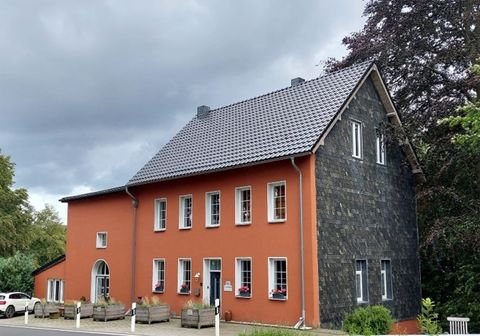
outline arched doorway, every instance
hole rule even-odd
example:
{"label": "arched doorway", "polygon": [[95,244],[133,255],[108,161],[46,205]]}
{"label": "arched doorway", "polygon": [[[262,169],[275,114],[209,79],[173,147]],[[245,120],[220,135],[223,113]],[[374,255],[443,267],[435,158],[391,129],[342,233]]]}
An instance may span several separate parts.
{"label": "arched doorway", "polygon": [[107,297],[109,297],[110,283],[109,268],[107,264],[104,260],[98,260],[94,265],[92,269],[91,298],[91,302],[96,302],[100,299]]}

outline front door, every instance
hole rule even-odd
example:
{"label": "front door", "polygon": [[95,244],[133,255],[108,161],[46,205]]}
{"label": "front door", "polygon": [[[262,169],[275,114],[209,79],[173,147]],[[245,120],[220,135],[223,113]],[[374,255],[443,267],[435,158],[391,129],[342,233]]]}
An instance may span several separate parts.
{"label": "front door", "polygon": [[220,281],[220,272],[216,271],[211,271],[210,274],[210,305],[215,305],[215,299],[220,299],[220,290],[221,286]]}

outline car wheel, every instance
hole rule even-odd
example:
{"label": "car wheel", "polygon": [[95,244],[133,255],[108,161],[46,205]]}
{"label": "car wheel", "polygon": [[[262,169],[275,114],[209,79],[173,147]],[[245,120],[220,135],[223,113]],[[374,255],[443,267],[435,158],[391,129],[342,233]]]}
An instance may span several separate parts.
{"label": "car wheel", "polygon": [[32,312],[34,313],[40,309],[40,303],[38,302],[37,301],[34,305]]}
{"label": "car wheel", "polygon": [[12,306],[8,306],[5,312],[5,317],[8,318],[12,318],[14,316],[15,312],[15,308]]}

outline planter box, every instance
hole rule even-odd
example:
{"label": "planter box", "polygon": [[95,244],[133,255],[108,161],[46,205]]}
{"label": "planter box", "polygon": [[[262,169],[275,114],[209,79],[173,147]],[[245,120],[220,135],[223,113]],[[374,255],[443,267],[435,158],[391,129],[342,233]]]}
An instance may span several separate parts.
{"label": "planter box", "polygon": [[239,292],[238,296],[243,297],[250,297],[251,295],[251,293],[249,292]]}
{"label": "planter box", "polygon": [[35,318],[48,318],[50,317],[50,313],[55,314],[55,313],[59,313],[59,305],[54,303],[48,303],[44,304],[40,303],[41,304],[36,304],[35,308],[34,313]]}
{"label": "planter box", "polygon": [[105,321],[111,320],[124,319],[125,317],[125,306],[122,304],[111,304],[113,305],[93,307],[93,320],[96,321],[102,321],[107,322]]}
{"label": "planter box", "polygon": [[149,324],[153,322],[170,321],[170,309],[169,305],[165,304],[164,305],[160,305],[147,307],[147,306],[138,305],[136,309],[136,322],[143,322]]}
{"label": "planter box", "polygon": [[181,327],[193,327],[200,328],[204,326],[215,326],[215,308],[202,308],[198,309],[192,308],[186,308],[182,309],[181,316]]}
{"label": "planter box", "polygon": [[273,293],[272,296],[272,298],[277,299],[285,300],[285,298],[286,298],[284,294],[278,293]]}
{"label": "planter box", "polygon": [[[89,304],[83,303],[81,306],[80,318],[85,318],[94,316],[93,315],[93,304]],[[64,306],[64,318],[67,319],[75,319],[76,317],[76,305],[72,305],[70,304]]]}

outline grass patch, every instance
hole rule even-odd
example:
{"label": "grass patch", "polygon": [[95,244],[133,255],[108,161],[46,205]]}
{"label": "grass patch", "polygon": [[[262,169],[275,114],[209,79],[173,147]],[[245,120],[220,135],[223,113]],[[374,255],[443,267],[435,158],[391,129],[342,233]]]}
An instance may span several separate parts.
{"label": "grass patch", "polygon": [[260,329],[255,329],[251,331],[245,332],[240,333],[239,336],[296,336],[301,335],[305,336],[310,334],[303,332],[295,331],[287,329],[271,329],[264,328]]}

